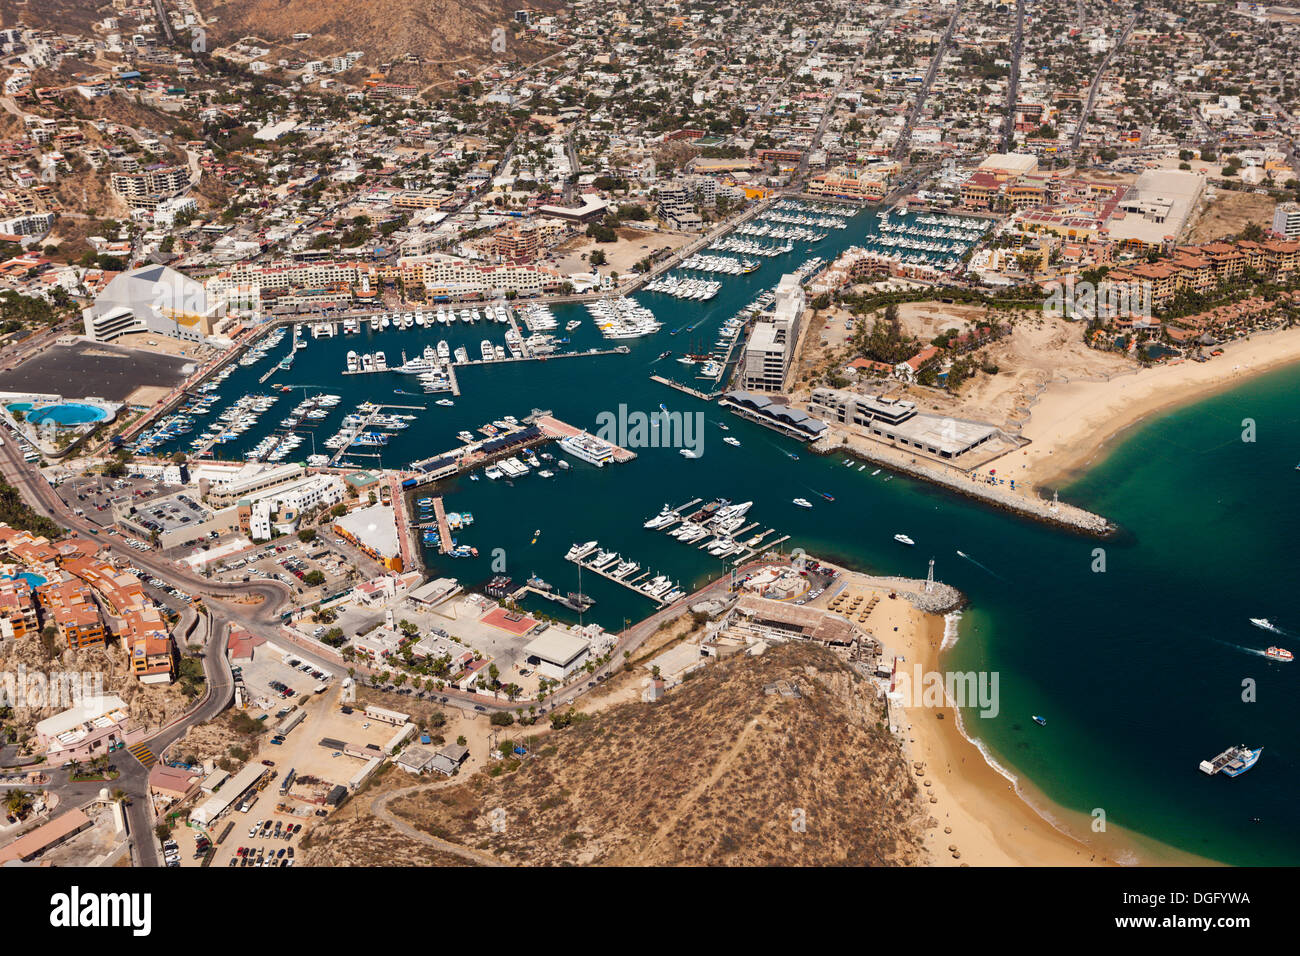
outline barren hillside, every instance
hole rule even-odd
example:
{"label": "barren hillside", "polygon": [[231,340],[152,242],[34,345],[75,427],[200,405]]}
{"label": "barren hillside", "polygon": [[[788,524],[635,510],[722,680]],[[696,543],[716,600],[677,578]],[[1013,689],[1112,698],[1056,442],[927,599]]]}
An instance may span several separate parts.
{"label": "barren hillside", "polygon": [[[210,34],[222,45],[253,36],[267,43],[278,57],[323,57],[360,49],[367,55],[358,65],[373,72],[383,62],[394,62],[393,79],[434,78],[465,68],[472,71],[490,58],[527,63],[546,55],[550,49],[511,29],[512,14],[520,5],[505,0],[309,0],[210,0],[199,4]],[[536,13],[560,7],[558,0],[547,0],[529,7]],[[496,36],[505,43],[504,51],[492,49],[494,30],[505,31]],[[401,62],[408,54],[420,57],[421,65],[406,65]],[[310,33],[310,40],[293,41],[293,34]]]}
{"label": "barren hillside", "polygon": [[[899,743],[885,729],[873,688],[830,653],[811,645],[776,646],[758,659],[742,656],[711,666],[658,704],[626,703],[546,737],[532,758],[449,785],[431,781],[428,789],[393,799],[391,809],[400,820],[440,840],[489,854],[504,863],[531,865],[595,864],[600,865],[902,865],[921,862],[921,834],[928,821]],[[800,697],[764,693],[777,680],[798,688]],[[340,844],[324,830],[320,834],[337,850]]]}

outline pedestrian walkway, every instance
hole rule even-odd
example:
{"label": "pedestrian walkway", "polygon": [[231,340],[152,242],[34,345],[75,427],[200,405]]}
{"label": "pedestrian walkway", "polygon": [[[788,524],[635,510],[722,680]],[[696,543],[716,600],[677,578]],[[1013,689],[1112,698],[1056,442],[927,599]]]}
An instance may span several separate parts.
{"label": "pedestrian walkway", "polygon": [[128,748],[129,751],[146,769],[150,769],[153,765],[157,763],[157,758],[149,748],[143,743],[139,743]]}

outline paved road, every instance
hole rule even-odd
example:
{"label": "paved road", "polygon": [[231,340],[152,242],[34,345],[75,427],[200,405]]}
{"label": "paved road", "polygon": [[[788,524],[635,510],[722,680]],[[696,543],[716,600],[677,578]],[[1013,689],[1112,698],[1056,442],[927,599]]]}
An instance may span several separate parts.
{"label": "paved road", "polygon": [[919,117],[956,28],[961,12],[961,0],[957,0],[949,20],[948,27],[938,46],[912,108],[909,112],[893,153],[895,161],[902,162],[906,160],[910,146],[912,127]]}
{"label": "paved road", "polygon": [[1140,15],[1136,12],[1129,20],[1120,36],[1107,54],[1094,77],[1074,134],[1071,140],[1070,152],[1077,152],[1089,117],[1093,108],[1100,84],[1114,57],[1124,45],[1136,24]]}
{"label": "paved road", "polygon": [[[233,677],[223,649],[229,626],[236,623],[260,632],[279,625],[279,610],[289,596],[289,589],[279,581],[258,580],[245,583],[213,582],[188,572],[151,552],[131,552],[127,556],[130,562],[159,578],[193,594],[213,599],[204,602],[208,610],[207,640],[203,655],[207,694],[197,708],[143,743],[158,757],[190,727],[211,720],[228,706],[233,696]],[[24,461],[15,441],[9,440],[0,449],[0,468],[9,482],[20,491],[31,506],[71,530],[88,537],[100,537],[100,529],[84,517],[76,516],[39,472]],[[126,751],[119,751],[116,763],[123,776],[113,784],[129,794],[127,814],[138,865],[158,866],[148,807],[147,770]],[[260,596],[261,603],[253,605],[228,604],[219,599],[237,596]],[[116,546],[111,542],[104,542],[111,552]]]}
{"label": "paved road", "polygon": [[1016,24],[1010,68],[1006,112],[1001,140],[1001,148],[1003,152],[1010,152],[1015,130],[1015,120],[1021,59],[1023,48],[1024,0],[1017,0]]}

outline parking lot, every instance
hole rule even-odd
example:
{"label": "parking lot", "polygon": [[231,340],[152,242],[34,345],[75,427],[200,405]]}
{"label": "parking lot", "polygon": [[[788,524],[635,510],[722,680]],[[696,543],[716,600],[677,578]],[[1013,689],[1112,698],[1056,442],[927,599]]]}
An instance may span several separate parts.
{"label": "parking lot", "polygon": [[255,648],[252,660],[241,661],[236,665],[250,699],[250,706],[274,714],[297,702],[298,698],[315,693],[318,687],[331,681],[335,675],[303,662],[287,653],[282,654],[266,643]]}
{"label": "parking lot", "polygon": [[[318,541],[305,543],[292,539],[283,539],[225,559],[215,569],[220,580],[234,582],[247,581],[257,578],[280,580],[292,588],[299,604],[313,604],[347,588],[351,581],[348,565],[330,548]],[[324,578],[322,583],[315,585],[307,583],[314,570]]]}
{"label": "parking lot", "polygon": [[[217,846],[210,866],[227,867],[271,866],[288,867],[295,865],[303,835],[309,831],[318,817],[313,810],[302,807],[297,815],[280,810],[283,799],[279,793],[280,779],[279,773],[256,797],[244,813],[236,808],[217,820],[211,832],[214,840],[233,822],[233,829]],[[181,865],[197,865],[202,861],[193,857],[194,836],[200,831],[179,828],[174,837],[191,851],[182,850],[179,855]]]}
{"label": "parking lot", "polygon": [[174,495],[143,500],[136,504],[136,511],[131,520],[147,531],[160,534],[174,531],[183,528],[187,525],[200,523],[210,516],[208,510],[187,492],[181,492]]}
{"label": "parking lot", "polygon": [[57,490],[64,501],[73,509],[80,509],[90,521],[103,525],[113,525],[112,502],[117,499],[132,498],[140,508],[146,500],[159,495],[160,485],[151,479],[126,477],[113,479],[100,475],[88,475],[66,479],[59,484]]}

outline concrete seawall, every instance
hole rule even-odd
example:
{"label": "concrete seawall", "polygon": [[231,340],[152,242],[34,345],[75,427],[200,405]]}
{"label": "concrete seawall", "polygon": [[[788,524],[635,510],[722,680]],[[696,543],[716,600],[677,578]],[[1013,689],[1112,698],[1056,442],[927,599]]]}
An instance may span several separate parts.
{"label": "concrete seawall", "polygon": [[847,441],[821,441],[809,447],[812,452],[828,455],[842,453],[930,483],[956,493],[1023,516],[1086,535],[1102,538],[1116,534],[1117,527],[1104,517],[1067,503],[1045,499],[1034,494],[1010,491],[1006,486],[989,484],[946,466],[916,458],[910,454],[858,437],[837,435],[836,438],[847,437]]}

